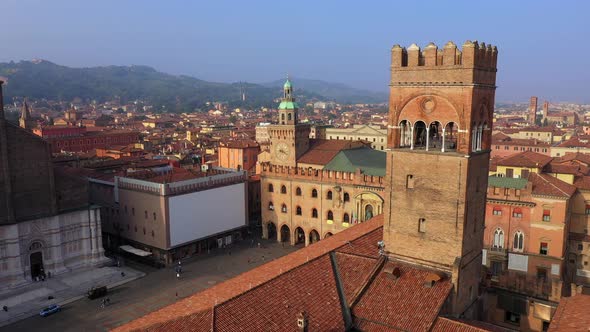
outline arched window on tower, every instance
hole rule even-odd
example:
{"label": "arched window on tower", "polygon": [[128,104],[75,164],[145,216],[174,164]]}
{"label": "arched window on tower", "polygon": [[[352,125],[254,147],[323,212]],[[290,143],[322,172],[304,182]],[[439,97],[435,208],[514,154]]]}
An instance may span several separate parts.
{"label": "arched window on tower", "polygon": [[281,124],[285,124],[285,114],[283,114],[285,113],[281,114]]}
{"label": "arched window on tower", "polygon": [[268,192],[274,192],[274,188],[272,184],[269,184],[268,187]]}
{"label": "arched window on tower", "polygon": [[327,219],[329,220],[333,220],[333,213],[330,209],[327,213]]}
{"label": "arched window on tower", "polygon": [[296,209],[296,215],[302,215],[302,210],[300,206],[297,206]]}
{"label": "arched window on tower", "polygon": [[343,200],[344,202],[348,202],[350,201],[350,197],[349,193],[345,192],[343,196]]}
{"label": "arched window on tower", "polygon": [[312,196],[313,198],[317,198],[317,194],[318,196],[317,192],[317,191],[318,190],[314,189],[312,191]]}
{"label": "arched window on tower", "polygon": [[281,194],[286,194],[287,192],[286,186],[282,185],[281,188]]}
{"label": "arched window on tower", "polygon": [[272,211],[274,210],[274,206],[272,202],[269,202],[268,209]]}
{"label": "arched window on tower", "polygon": [[332,200],[333,198],[333,194],[331,190],[330,189],[327,193],[326,197],[328,200]]}
{"label": "arched window on tower", "polygon": [[282,204],[281,208],[281,212],[283,213],[287,213],[287,208],[286,204]]}
{"label": "arched window on tower", "polygon": [[292,115],[290,112],[288,115],[288,121],[291,121],[292,119]]}
{"label": "arched window on tower", "polygon": [[296,196],[301,196],[302,194],[301,188],[297,187],[296,190]]}
{"label": "arched window on tower", "polygon": [[350,218],[348,213],[344,213],[343,218],[343,222],[348,223],[350,222]]}
{"label": "arched window on tower", "polygon": [[312,211],[312,218],[318,218],[318,212],[316,208],[313,208]]}

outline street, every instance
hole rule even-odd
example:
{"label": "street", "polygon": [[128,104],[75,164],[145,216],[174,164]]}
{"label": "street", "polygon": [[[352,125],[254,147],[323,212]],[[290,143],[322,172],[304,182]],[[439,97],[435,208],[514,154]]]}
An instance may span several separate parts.
{"label": "street", "polygon": [[190,259],[182,262],[182,273],[178,279],[174,267],[158,269],[128,261],[128,266],[146,273],[145,277],[139,279],[109,290],[107,296],[110,300],[110,304],[101,309],[101,298],[92,300],[86,298],[63,306],[62,311],[44,318],[38,315],[1,328],[0,331],[106,331],[127,322],[172,303],[180,299],[242,273],[271,260],[295,251],[299,248],[281,244],[274,241],[256,240],[261,242],[261,248],[257,247],[257,241],[252,248],[249,238],[230,249],[218,249],[210,254]]}

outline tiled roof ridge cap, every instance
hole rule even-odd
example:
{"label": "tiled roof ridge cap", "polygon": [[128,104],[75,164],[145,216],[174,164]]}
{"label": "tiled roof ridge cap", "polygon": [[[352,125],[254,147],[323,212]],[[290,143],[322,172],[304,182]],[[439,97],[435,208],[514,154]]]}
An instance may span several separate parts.
{"label": "tiled roof ridge cap", "polygon": [[[548,184],[555,188],[564,194],[564,195],[569,196],[570,196],[569,194],[565,192],[560,188],[555,185],[547,180],[544,176],[540,175],[537,175],[541,178]],[[560,179],[559,181],[561,181]]]}

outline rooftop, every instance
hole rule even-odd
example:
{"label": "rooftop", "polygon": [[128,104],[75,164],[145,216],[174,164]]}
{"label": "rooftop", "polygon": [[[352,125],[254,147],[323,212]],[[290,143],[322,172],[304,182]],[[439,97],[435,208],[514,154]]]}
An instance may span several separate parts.
{"label": "rooftop", "polygon": [[340,151],[329,163],[325,165],[324,169],[333,171],[354,172],[360,168],[364,174],[378,176],[385,176],[386,170],[386,153],[366,147],[359,148]]}
{"label": "rooftop", "polygon": [[555,313],[553,317],[548,332],[567,332],[588,331],[590,328],[590,303],[590,295],[584,295],[580,294],[572,297],[562,297]]}

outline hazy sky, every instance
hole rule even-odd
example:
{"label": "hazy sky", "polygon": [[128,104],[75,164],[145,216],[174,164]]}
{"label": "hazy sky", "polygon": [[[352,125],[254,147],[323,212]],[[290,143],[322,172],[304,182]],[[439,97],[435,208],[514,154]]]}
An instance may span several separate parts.
{"label": "hazy sky", "polygon": [[345,83],[355,87],[386,91],[389,73],[390,47],[397,43],[408,47],[413,41],[423,48],[430,40],[441,46],[451,39],[460,45],[467,39],[483,41],[498,46],[499,52],[497,101],[525,101],[532,94],[551,101],[590,102],[590,1],[474,1],[378,1],[292,0],[288,1],[226,0],[189,1],[113,0],[88,1],[84,0],[0,0],[0,61],[42,58],[67,66],[126,65],[148,65],[167,73],[191,75],[202,79],[227,82],[243,80],[257,82],[273,80],[287,75]]}

